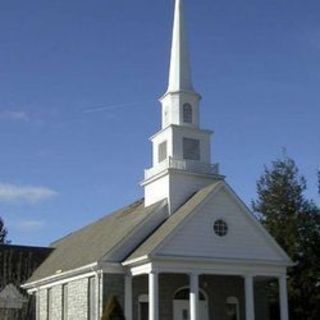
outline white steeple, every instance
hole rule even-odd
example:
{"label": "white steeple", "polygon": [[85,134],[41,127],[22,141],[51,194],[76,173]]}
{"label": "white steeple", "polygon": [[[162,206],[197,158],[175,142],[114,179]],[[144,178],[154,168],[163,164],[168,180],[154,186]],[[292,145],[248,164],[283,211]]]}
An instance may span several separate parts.
{"label": "white steeple", "polygon": [[184,19],[184,11],[183,0],[176,0],[175,5],[174,21],[172,42],[171,51],[170,69],[169,76],[169,83],[167,92],[188,91],[193,91],[190,62],[189,55],[188,47],[188,43],[186,33]]}
{"label": "white steeple", "polygon": [[194,91],[192,83],[187,38],[184,23],[183,0],[176,0],[169,75],[169,83],[167,91],[160,99],[162,110],[162,121],[161,130],[150,138],[153,146],[152,159],[152,168],[145,170],[145,180],[140,184],[144,187],[145,195],[145,205],[148,206],[162,199],[167,199],[170,213],[172,213],[195,192],[217,179],[221,179],[217,166],[211,164],[210,140],[212,132],[208,130],[199,129],[199,109],[200,95]]}

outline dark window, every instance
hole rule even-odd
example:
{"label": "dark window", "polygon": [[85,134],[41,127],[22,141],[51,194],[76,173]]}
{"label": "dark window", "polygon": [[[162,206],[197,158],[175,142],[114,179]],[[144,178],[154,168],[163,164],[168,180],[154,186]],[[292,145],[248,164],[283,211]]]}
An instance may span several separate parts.
{"label": "dark window", "polygon": [[226,222],[220,219],[220,220],[215,221],[213,228],[216,235],[220,236],[221,237],[226,236],[228,232],[228,226]]}
{"label": "dark window", "polygon": [[237,305],[233,303],[227,303],[227,310],[228,320],[238,320],[237,309]]}
{"label": "dark window", "polygon": [[188,103],[187,103],[183,105],[183,122],[186,123],[192,123],[192,106]]}
{"label": "dark window", "polygon": [[238,320],[240,319],[239,310],[239,300],[235,297],[228,297],[226,303],[227,310],[227,314],[228,320]]}
{"label": "dark window", "polygon": [[167,158],[167,141],[163,141],[165,142],[160,143],[158,149],[158,161],[161,162]]}
{"label": "dark window", "polygon": [[140,320],[148,320],[149,316],[149,306],[148,302],[140,302]]}
{"label": "dark window", "polygon": [[[183,288],[176,293],[174,297],[175,300],[189,300],[190,294],[190,289],[188,288]],[[201,301],[205,301],[206,299],[204,295],[200,290],[199,293],[199,298]]]}
{"label": "dark window", "polygon": [[184,159],[193,160],[200,160],[200,141],[195,139],[185,138],[183,138],[183,157]]}

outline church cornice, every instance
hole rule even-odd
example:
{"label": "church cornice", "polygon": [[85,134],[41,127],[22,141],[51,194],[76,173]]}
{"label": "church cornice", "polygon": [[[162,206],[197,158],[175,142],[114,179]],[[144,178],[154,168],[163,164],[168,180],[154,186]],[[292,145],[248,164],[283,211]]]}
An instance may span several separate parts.
{"label": "church cornice", "polygon": [[201,129],[197,127],[185,125],[179,125],[171,124],[166,127],[160,130],[150,137],[149,140],[151,141],[164,132],[170,129],[184,130],[187,132],[188,131],[193,133],[196,132],[199,134],[210,135],[214,134],[214,132],[213,130],[205,129]]}

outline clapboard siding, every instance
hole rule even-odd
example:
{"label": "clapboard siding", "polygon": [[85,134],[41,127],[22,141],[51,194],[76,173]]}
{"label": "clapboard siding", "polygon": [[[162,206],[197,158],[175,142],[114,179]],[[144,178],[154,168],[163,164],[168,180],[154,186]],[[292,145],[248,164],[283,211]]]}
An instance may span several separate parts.
{"label": "clapboard siding", "polygon": [[[279,251],[270,240],[257,226],[239,204],[231,193],[226,188],[221,188],[187,221],[178,228],[173,236],[168,239],[160,249],[159,253],[162,255],[177,255],[214,258],[251,259],[261,259],[282,261],[283,258]],[[221,238],[215,235],[213,231],[213,224],[215,220],[220,218],[224,219],[228,223],[229,229],[228,235]]]}

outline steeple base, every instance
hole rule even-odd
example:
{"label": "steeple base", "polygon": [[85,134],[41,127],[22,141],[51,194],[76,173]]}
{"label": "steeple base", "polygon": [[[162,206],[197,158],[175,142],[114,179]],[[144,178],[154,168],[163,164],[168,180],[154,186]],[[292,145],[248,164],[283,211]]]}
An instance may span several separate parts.
{"label": "steeple base", "polygon": [[145,207],[149,206],[163,199],[167,199],[170,213],[171,215],[196,192],[202,188],[218,180],[224,179],[224,176],[219,175],[217,170],[215,173],[208,173],[194,172],[180,169],[168,168],[151,177],[144,180],[140,185],[144,187],[145,195]]}

